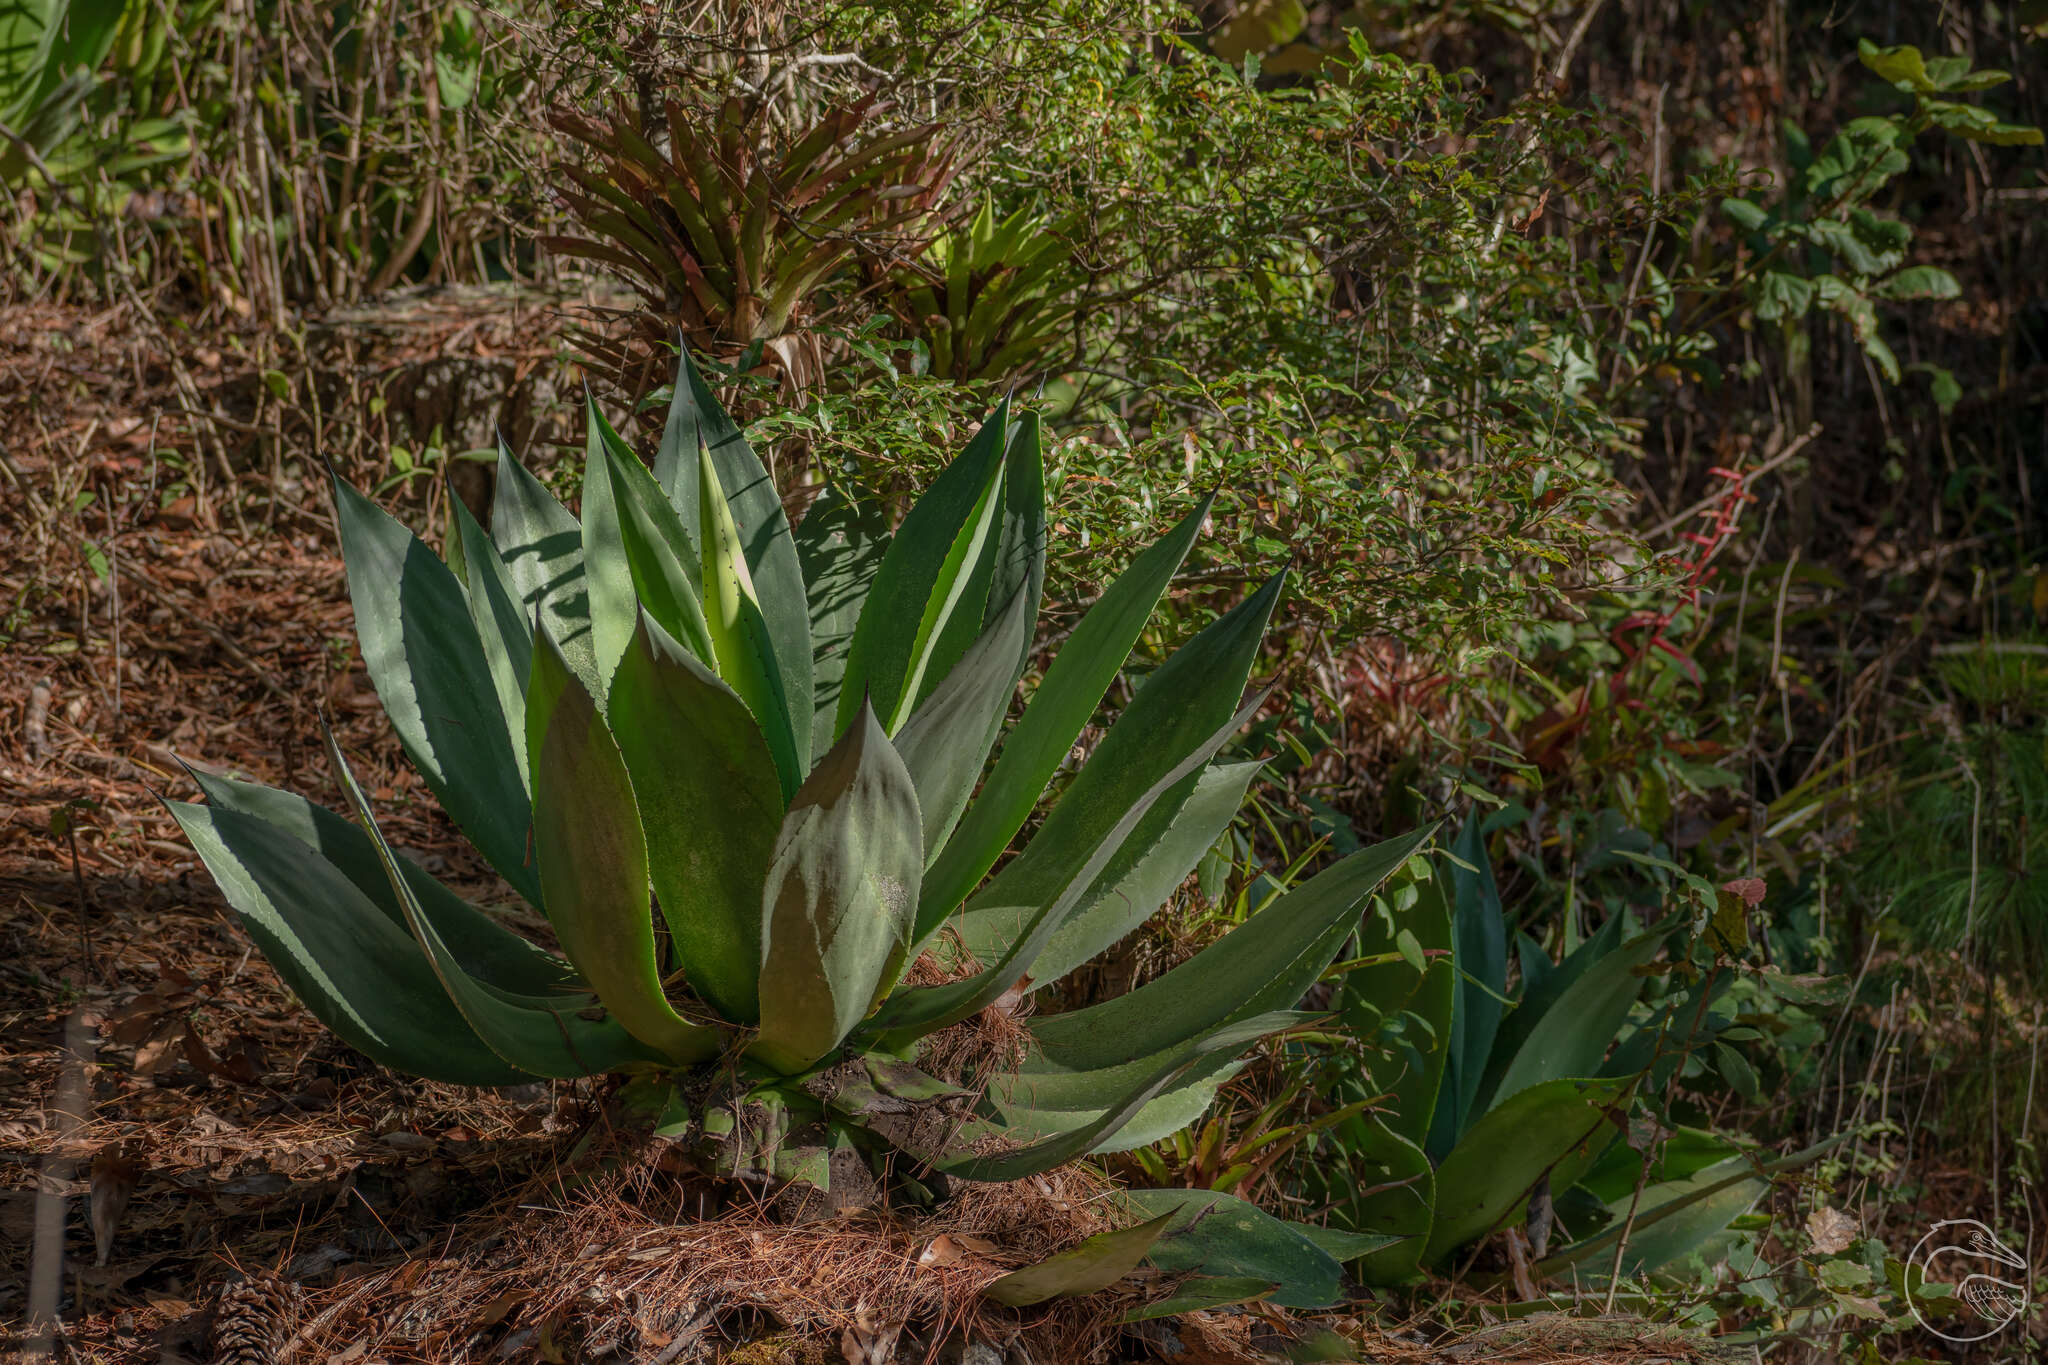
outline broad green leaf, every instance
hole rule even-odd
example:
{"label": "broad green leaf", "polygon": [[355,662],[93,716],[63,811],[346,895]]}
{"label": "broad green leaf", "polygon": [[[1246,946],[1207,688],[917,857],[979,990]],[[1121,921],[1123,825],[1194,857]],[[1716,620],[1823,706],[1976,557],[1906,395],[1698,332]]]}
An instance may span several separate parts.
{"label": "broad green leaf", "polygon": [[447,489],[455,538],[462,547],[459,555],[450,557],[451,566],[459,561],[461,577],[467,587],[469,607],[513,747],[522,786],[530,794],[530,767],[526,751],[525,688],[531,672],[532,621],[520,608],[518,590],[498,552],[459,496]]}
{"label": "broad green leaf", "polygon": [[[1194,789],[1177,808],[1160,801],[1050,939],[1031,966],[1032,990],[1040,989],[1059,980],[1121,940],[1156,913],[1193,870],[1242,807],[1249,784],[1265,765],[1263,760],[1207,766],[1194,776]],[[1017,929],[1014,918],[986,943],[975,935],[979,917],[970,912],[958,922],[964,944],[977,954],[1015,940]]]}
{"label": "broad green leaf", "polygon": [[643,614],[614,677],[609,718],[627,769],[645,835],[653,889],[689,986],[732,1022],[750,1024],[757,1020],[762,893],[785,807],[774,761],[750,712],[737,696],[699,660]]}
{"label": "broad green leaf", "polygon": [[[968,903],[969,913],[991,912],[989,923],[1004,923],[995,907],[1044,906],[1072,883],[1076,867],[1124,815],[1132,803],[1227,718],[1237,706],[1271,613],[1284,584],[1284,571],[1177,650],[1151,675],[1112,725],[1023,852],[1009,862]],[[1176,807],[1194,790],[1192,781],[1171,798]],[[925,911],[937,908],[929,902],[920,909],[920,928],[926,926]],[[1001,773],[1000,762],[988,785],[993,788]],[[1065,911],[1052,927],[1063,926]]]}
{"label": "broad green leaf", "polygon": [[[991,1077],[986,1100],[995,1113],[993,1118],[972,1120],[961,1129],[961,1137],[969,1142],[990,1133],[1016,1141],[1034,1141],[1094,1124],[1141,1077],[1142,1068],[1128,1066],[1090,1073],[1066,1073],[1045,1063],[1041,1054],[1028,1056],[1017,1074]],[[1218,1090],[1243,1068],[1237,1058],[1211,1054],[1208,1066],[1192,1068],[1089,1150],[1093,1153],[1120,1152],[1146,1146],[1189,1128],[1209,1109]],[[1201,1045],[1199,1037],[1184,1049],[1191,1056]]]}
{"label": "broad green leaf", "polygon": [[[1707,1130],[1682,1125],[1656,1145],[1649,1177],[1653,1183],[1683,1182],[1700,1171],[1735,1156],[1741,1149],[1737,1144]],[[1643,1168],[1642,1154],[1619,1139],[1612,1141],[1580,1180],[1578,1187],[1603,1204],[1629,1199]]]}
{"label": "broad green leaf", "polygon": [[478,1037],[498,1055],[523,1070],[551,1078],[571,1079],[632,1066],[648,1067],[661,1063],[662,1056],[627,1033],[613,1017],[592,1008],[594,1000],[587,992],[522,995],[496,989],[465,971],[421,906],[406,870],[387,844],[331,730],[324,731],[329,762],[387,877],[387,892],[398,901],[410,932],[432,965],[439,982]]}
{"label": "broad green leaf", "polygon": [[1192,1055],[1180,1054],[1089,1124],[996,1155],[962,1156],[934,1164],[945,1173],[964,1179],[999,1182],[1017,1179],[1056,1167],[1091,1151],[1133,1119],[1153,1100],[1175,1088],[1193,1071],[1211,1065],[1218,1055],[1233,1057],[1266,1036],[1298,1024],[1303,1016],[1290,1012],[1275,1012],[1228,1025],[1207,1035]]}
{"label": "broad green leaf", "polygon": [[1029,636],[1028,598],[1022,587],[1012,593],[1009,605],[896,734],[894,742],[915,785],[923,823],[923,844],[927,860],[937,855],[969,801],[1006,714],[1016,680],[1016,663]]}
{"label": "broad green leaf", "polygon": [[[599,445],[593,453],[609,478],[608,511],[616,520],[618,539],[630,571],[632,589],[637,601],[633,616],[643,609],[653,622],[707,665],[716,659],[699,590],[701,556],[660,486],[604,418],[594,411]],[[590,510],[586,496],[584,515],[587,547],[590,539]],[[638,624],[629,623],[628,638]]]}
{"label": "broad green leaf", "polygon": [[1866,38],[1858,41],[1858,55],[1863,64],[1882,79],[1907,92],[1932,93],[1938,88],[1929,78],[1926,66],[1918,49],[1908,45],[1880,47]]}
{"label": "broad green leaf", "polygon": [[523,618],[545,629],[588,692],[603,696],[591,631],[589,596],[584,579],[582,526],[543,485],[501,442],[490,533],[516,591]]}
{"label": "broad green leaf", "polygon": [[[212,808],[237,811],[261,819],[314,850],[345,877],[394,924],[410,933],[406,912],[391,889],[385,863],[369,835],[353,821],[291,793],[194,769],[189,772]],[[517,993],[540,995],[575,988],[570,966],[499,923],[494,917],[465,901],[416,864],[401,858],[400,865],[419,905],[461,968],[492,986]]]}
{"label": "broad green leaf", "polygon": [[1426,828],[1353,854],[1271,902],[1246,922],[1181,965],[1139,989],[1084,1008],[1035,1020],[1033,1034],[1046,1059],[1070,1071],[1094,1071],[1138,1061],[1162,1053],[1209,1029],[1255,1012],[1291,1008],[1313,985],[1349,935],[1358,909],[1376,887],[1429,839],[1434,828]]}
{"label": "broad green leaf", "polygon": [[1142,553],[1082,619],[1057,656],[1017,725],[1012,729],[978,799],[972,803],[926,878],[918,912],[919,940],[926,939],[979,883],[1026,820],[1125,661],[1164,589],[1190,549],[1213,500],[1207,499],[1166,537]]}
{"label": "broad green leaf", "polygon": [[581,506],[581,550],[595,672],[600,685],[592,694],[601,699],[608,698],[613,674],[632,637],[640,614],[632,567],[625,548],[620,513],[610,471],[612,461],[605,437],[617,438],[598,411],[594,398],[585,392],[586,444]]}
{"label": "broad green leaf", "polygon": [[685,346],[681,351],[669,414],[653,471],[678,515],[687,543],[702,546],[710,532],[702,522],[701,452],[707,453],[725,499],[752,582],[783,694],[796,702],[789,715],[793,751],[808,758],[812,753],[810,700],[813,688],[809,601],[791,533],[774,480],[707,385]]}
{"label": "broad green leaf", "polygon": [[1439,1103],[1448,1062],[1458,980],[1452,945],[1451,912],[1447,901],[1449,878],[1443,859],[1434,859],[1434,875],[1416,885],[1417,899],[1406,911],[1366,918],[1356,945],[1357,957],[1376,957],[1395,951],[1400,935],[1410,935],[1425,955],[1425,971],[1418,977],[1407,960],[1360,968],[1345,974],[1339,988],[1339,1006],[1344,1023],[1377,1050],[1367,1052],[1361,1080],[1365,1088],[1355,1099],[1381,1093],[1392,1094],[1390,1125],[1402,1140],[1421,1148]]}
{"label": "broad green leaf", "polygon": [[413,938],[310,847],[262,819],[230,809],[166,801],[166,807],[200,855],[256,945],[294,994],[345,1042],[389,1068],[455,1084],[511,1086],[534,1078],[494,1054],[475,1034],[446,993]]}
{"label": "broad green leaf", "polygon": [[1590,1272],[1604,1278],[1612,1265],[1615,1242],[1627,1231],[1630,1249],[1623,1254],[1624,1275],[1636,1275],[1654,1269],[1692,1251],[1746,1211],[1767,1188],[1771,1176],[1803,1166],[1844,1140],[1845,1133],[1786,1156],[1762,1162],[1746,1155],[1734,1157],[1682,1179],[1662,1183],[1654,1199],[1648,1188],[1633,1225],[1625,1221],[1633,1189],[1609,1208],[1618,1215],[1606,1229],[1539,1263],[1534,1269],[1541,1278],[1571,1272],[1576,1266],[1582,1276]]}
{"label": "broad green leaf", "polygon": [[1557,1079],[1510,1095],[1478,1119],[1436,1171],[1436,1215],[1424,1256],[1425,1264],[1435,1265],[1463,1245],[1518,1216],[1536,1182],[1547,1175],[1553,1189],[1567,1189],[1606,1142],[1611,1121],[1607,1115],[1634,1082],[1629,1079]]}
{"label": "broad green leaf", "polygon": [[871,710],[865,707],[793,798],[776,841],[761,908],[760,1033],[749,1050],[761,1061],[788,1074],[805,1069],[831,1051],[869,1014],[898,976],[909,951],[917,884],[923,865],[919,810],[909,774]]}
{"label": "broad green leaf", "polygon": [[[892,735],[915,708],[928,680],[935,686],[980,631],[999,538],[1007,400],[985,422],[964,451],[952,461],[906,515],[879,564],[849,647],[835,728],[843,730],[864,701],[873,706]],[[954,623],[956,619],[969,627],[965,634]]]}
{"label": "broad green leaf", "polygon": [[1252,717],[1265,697],[1262,692],[1135,800],[1089,851],[1064,887],[1057,887],[1025,918],[1023,932],[995,964],[975,974],[947,984],[901,991],[890,999],[875,1027],[889,1039],[884,1046],[906,1046],[912,1039],[981,1011],[1018,983],[1056,929],[1160,798],[1208,762],[1215,752]]}
{"label": "broad green leaf", "polygon": [[1329,1307],[1344,1297],[1344,1277],[1340,1263],[1296,1227],[1234,1196],[1210,1190],[1135,1190],[1125,1194],[1146,1216],[1171,1216],[1165,1230],[1147,1259],[1162,1269],[1233,1278],[1246,1277],[1276,1282],[1280,1287],[1269,1299],[1279,1306],[1294,1308]]}
{"label": "broad green leaf", "polygon": [[1428,1148],[1440,1159],[1475,1118],[1477,1099],[1503,1011],[1502,1000],[1506,987],[1507,929],[1478,814],[1472,812],[1449,850],[1456,861],[1447,868],[1452,902],[1452,925],[1459,981],[1445,1081],[1452,1099],[1450,1131],[1432,1131]]}
{"label": "broad green leaf", "polygon": [[795,546],[808,594],[814,657],[814,712],[811,735],[811,762],[817,762],[837,739],[836,720],[848,649],[872,580],[890,540],[888,525],[868,506],[851,505],[829,486],[814,502],[794,531]]}
{"label": "broad green leaf", "polygon": [[808,751],[799,749],[793,724],[796,712],[808,709],[791,705],[739,537],[739,533],[708,450],[700,450],[699,480],[705,617],[720,676],[749,708],[773,756],[785,796],[794,793],[803,779]]}
{"label": "broad green leaf", "polygon": [[646,843],[624,760],[594,701],[545,629],[538,634],[528,695],[529,747],[534,757],[534,835],[536,856],[550,920],[570,960],[606,1006],[635,1037],[682,1063],[705,1061],[719,1049],[716,1031],[682,1019],[667,1002],[659,979],[648,896],[649,878]]}
{"label": "broad green leaf", "polygon": [[1540,1083],[1563,1077],[1597,1075],[1646,982],[1636,971],[1657,956],[1668,932],[1650,932],[1600,958],[1575,979],[1533,1023],[1490,1092],[1482,1092],[1473,1108],[1480,1113],[1503,1097],[1512,1096]]}
{"label": "broad green leaf", "polygon": [[359,641],[365,664],[404,748],[441,804],[506,880],[537,906],[541,892],[525,853],[530,813],[514,747],[464,590],[443,561],[405,528],[339,477],[334,480],[336,506]]}
{"label": "broad green leaf", "polygon": [[988,591],[984,631],[994,626],[1013,595],[1021,589],[1025,597],[1026,637],[1020,647],[1015,671],[1021,675],[1033,642],[1030,628],[1038,618],[1045,572],[1045,500],[1040,419],[1036,412],[1026,410],[1008,425],[1004,483],[1004,504],[998,544]]}
{"label": "broad green leaf", "polygon": [[1097,1234],[1068,1250],[1003,1276],[982,1290],[986,1297],[1009,1308],[1022,1308],[1055,1298],[1080,1296],[1103,1291],[1138,1267],[1173,1217],[1170,1212],[1134,1226]]}
{"label": "broad green leaf", "polygon": [[1279,1288],[1278,1283],[1257,1276],[1243,1277],[1197,1276],[1177,1283],[1169,1296],[1126,1312],[1118,1321],[1123,1325],[1262,1300]]}
{"label": "broad green leaf", "polygon": [[1434,1169],[1419,1144],[1396,1131],[1378,1114],[1360,1114],[1339,1125],[1340,1148],[1346,1159],[1326,1192],[1334,1200],[1332,1215],[1360,1233],[1395,1238],[1389,1245],[1364,1255],[1358,1269],[1361,1280],[1374,1285],[1402,1285],[1417,1278],[1435,1216],[1437,1185]]}

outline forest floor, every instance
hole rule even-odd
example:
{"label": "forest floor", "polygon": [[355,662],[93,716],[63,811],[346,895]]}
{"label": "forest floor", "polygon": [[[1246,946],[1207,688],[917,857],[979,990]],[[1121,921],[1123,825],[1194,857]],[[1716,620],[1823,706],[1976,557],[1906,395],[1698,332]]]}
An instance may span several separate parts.
{"label": "forest floor", "polygon": [[[183,764],[229,770],[338,804],[315,738],[325,712],[401,848],[459,888],[488,900],[500,889],[436,811],[399,755],[353,647],[346,583],[320,481],[294,465],[313,437],[302,407],[265,407],[266,378],[232,339],[176,338],[132,315],[19,308],[0,315],[0,475],[8,484],[0,575],[0,1147],[0,1331],[21,1330],[40,1293],[62,1296],[65,1359],[176,1361],[214,1358],[223,1285],[273,1286],[272,1358],[317,1361],[820,1359],[985,1362],[1173,1357],[1184,1364],[1301,1358],[1314,1334],[1335,1329],[1358,1358],[1394,1362],[1710,1361],[1729,1357],[1704,1339],[1632,1320],[1540,1315],[1450,1335],[1379,1300],[1310,1323],[1273,1309],[1204,1313],[1121,1329],[1113,1294],[1075,1308],[996,1316],[977,1291],[1018,1257],[1053,1250],[1102,1225],[1106,1187],[1083,1173],[964,1197],[934,1218],[875,1216],[791,1226],[741,1206],[704,1221],[655,1151],[607,1140],[600,1093],[567,1083],[494,1093],[400,1080],[354,1055],[296,1005],[240,930],[161,803],[196,796]],[[515,387],[556,366],[553,339],[491,299],[407,303],[409,322],[364,321],[324,383],[414,386],[452,360]],[[360,433],[323,451],[363,487],[385,472],[383,451]],[[467,409],[512,406],[503,382],[458,395]]]}

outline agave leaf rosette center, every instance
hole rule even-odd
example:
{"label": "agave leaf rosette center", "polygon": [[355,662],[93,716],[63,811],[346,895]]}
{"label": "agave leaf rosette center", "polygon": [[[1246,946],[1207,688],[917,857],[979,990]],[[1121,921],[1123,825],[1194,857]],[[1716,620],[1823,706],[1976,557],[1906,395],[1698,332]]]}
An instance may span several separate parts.
{"label": "agave leaf rosette center", "polygon": [[[590,404],[579,515],[502,449],[488,530],[453,497],[441,554],[339,478],[333,488],[363,657],[401,745],[435,796],[506,882],[550,923],[560,954],[534,944],[391,849],[336,744],[328,747],[346,814],[269,787],[198,773],[205,803],[170,806],[244,924],[294,992],[342,1038],[384,1065],[432,1079],[483,1086],[621,1072],[664,1126],[695,1129],[738,1171],[829,1185],[836,1149],[895,1150],[965,1178],[1008,1179],[1086,1154],[1152,1141],[1197,1117],[1249,1045],[1300,1020],[1291,1011],[1356,927],[1358,907],[1426,835],[1375,846],[1332,865],[1172,972],[1129,996],[1037,1021],[1017,1064],[963,1092],[917,1069],[923,1039],[1016,993],[1044,988],[1138,927],[1187,876],[1232,819],[1259,764],[1216,760],[1259,702],[1244,691],[1283,580],[1276,575],[1165,659],[1121,710],[1025,844],[995,872],[1090,722],[1200,530],[1205,501],[1111,581],[1054,655],[1011,725],[1043,588],[1046,522],[1038,419],[1001,405],[893,531],[829,493],[793,528],[762,464],[687,357],[651,470]],[[913,985],[910,965],[943,946],[951,980]],[[740,1079],[711,1110],[702,1103],[710,1074]]]}

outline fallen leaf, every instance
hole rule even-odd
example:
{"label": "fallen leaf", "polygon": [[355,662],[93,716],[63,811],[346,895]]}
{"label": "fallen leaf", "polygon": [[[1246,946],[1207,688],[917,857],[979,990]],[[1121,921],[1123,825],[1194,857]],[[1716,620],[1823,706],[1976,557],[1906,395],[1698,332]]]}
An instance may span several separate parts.
{"label": "fallen leaf", "polygon": [[89,1205],[91,1226],[94,1234],[97,1266],[105,1266],[122,1216],[146,1166],[137,1151],[126,1145],[118,1149],[106,1149],[95,1156],[91,1168]]}
{"label": "fallen leaf", "polygon": [[1833,1255],[1848,1249],[1855,1241],[1860,1231],[1857,1219],[1846,1212],[1825,1205],[1812,1211],[1805,1220],[1804,1226],[1814,1254]]}
{"label": "fallen leaf", "polygon": [[842,1331],[840,1346],[842,1356],[847,1365],[892,1365],[896,1357],[896,1342],[907,1320],[902,1317],[885,1318],[871,1312],[864,1303],[856,1306],[854,1321]]}

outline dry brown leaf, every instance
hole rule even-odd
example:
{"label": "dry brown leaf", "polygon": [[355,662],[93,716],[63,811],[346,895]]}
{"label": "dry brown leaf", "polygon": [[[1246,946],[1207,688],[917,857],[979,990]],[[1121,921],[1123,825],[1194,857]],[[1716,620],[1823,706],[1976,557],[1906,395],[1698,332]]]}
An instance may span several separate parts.
{"label": "dry brown leaf", "polygon": [[896,1357],[896,1343],[907,1319],[899,1315],[885,1316],[871,1311],[864,1303],[856,1307],[855,1320],[842,1331],[840,1343],[841,1354],[847,1365],[892,1365]]}
{"label": "dry brown leaf", "polygon": [[89,1206],[91,1226],[94,1234],[97,1266],[107,1265],[115,1233],[141,1175],[146,1167],[138,1152],[125,1147],[103,1150],[94,1158],[91,1168]]}
{"label": "dry brown leaf", "polygon": [[1833,1255],[1848,1249],[1855,1241],[1860,1231],[1859,1223],[1852,1214],[1827,1206],[1814,1209],[1807,1217],[1804,1225],[1814,1254]]}

